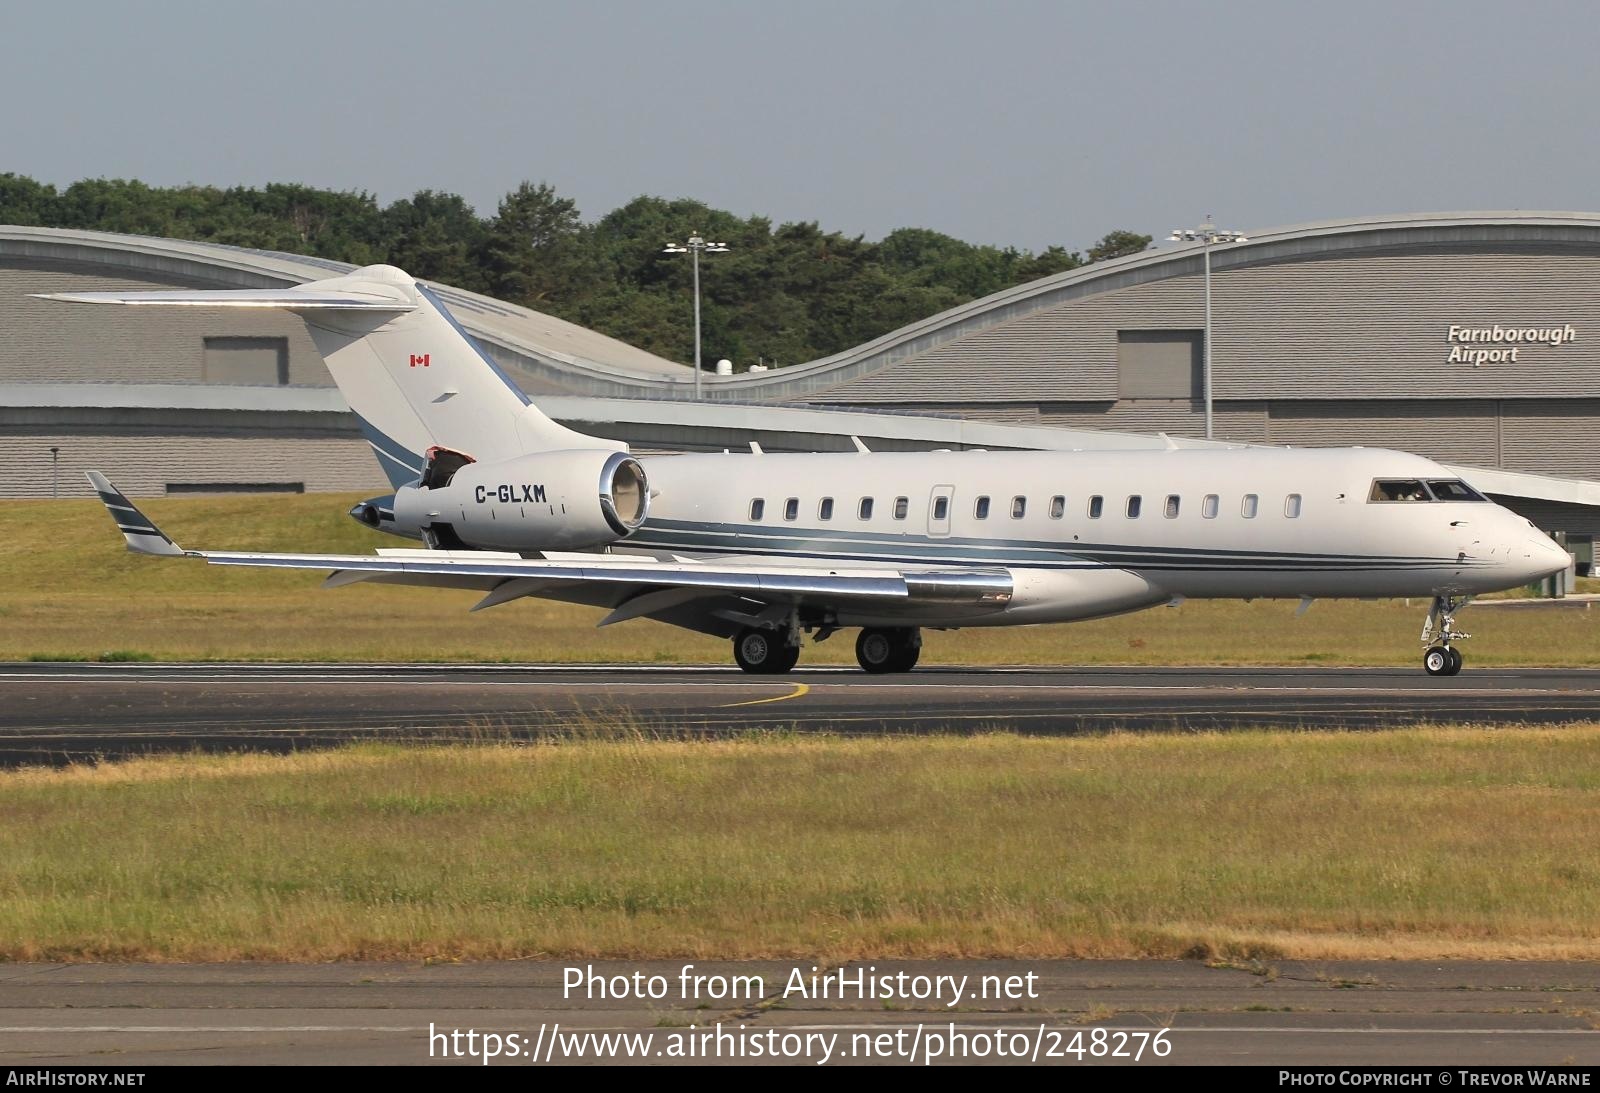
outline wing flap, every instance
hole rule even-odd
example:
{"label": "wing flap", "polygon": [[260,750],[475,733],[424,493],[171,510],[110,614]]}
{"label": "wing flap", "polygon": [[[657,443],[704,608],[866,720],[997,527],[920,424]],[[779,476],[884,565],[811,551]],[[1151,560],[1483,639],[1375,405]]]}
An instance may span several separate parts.
{"label": "wing flap", "polygon": [[904,599],[910,595],[905,576],[897,570],[852,570],[804,566],[716,565],[706,563],[658,562],[643,558],[597,555],[583,560],[515,559],[493,557],[478,562],[460,551],[437,559],[356,555],[223,552],[190,552],[213,565],[338,571],[342,574],[365,573],[499,578],[505,580],[535,579],[553,584],[594,583],[702,588],[754,594],[859,596]]}

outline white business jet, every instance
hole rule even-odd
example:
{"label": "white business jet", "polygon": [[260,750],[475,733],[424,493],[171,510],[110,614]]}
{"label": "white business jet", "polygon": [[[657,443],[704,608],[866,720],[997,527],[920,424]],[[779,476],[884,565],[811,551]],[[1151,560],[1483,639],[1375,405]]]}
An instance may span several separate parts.
{"label": "white business jet", "polygon": [[804,635],[821,642],[842,629],[858,628],[857,659],[867,672],[904,672],[917,664],[923,630],[1087,620],[1195,598],[1429,596],[1423,667],[1433,675],[1454,675],[1462,666],[1454,614],[1472,595],[1522,585],[1567,568],[1570,558],[1551,538],[1430,460],[1390,450],[1241,448],[1098,452],[915,452],[824,454],[722,453],[635,458],[621,443],[577,433],[547,418],[467,335],[431,289],[393,266],[372,266],[335,278],[277,290],[59,293],[45,299],[144,306],[282,308],[302,317],[395,491],[350,510],[363,524],[424,544],[363,555],[183,551],[97,472],[89,476],[134,552],[205,559],[210,564],[327,570],[329,586],[365,581],[479,590],[478,609],[533,595],[606,608],[600,626],[644,616],[732,640],[734,657],[748,673],[782,673],[796,665]]}

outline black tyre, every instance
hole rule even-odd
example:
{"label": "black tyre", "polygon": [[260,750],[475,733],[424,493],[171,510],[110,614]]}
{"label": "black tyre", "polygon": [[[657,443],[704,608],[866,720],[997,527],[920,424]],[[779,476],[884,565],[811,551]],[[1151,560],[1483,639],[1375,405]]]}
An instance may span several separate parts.
{"label": "black tyre", "polygon": [[891,672],[908,672],[916,666],[920,656],[920,645],[907,644],[901,647],[897,654]]}
{"label": "black tyre", "polygon": [[757,674],[779,674],[790,671],[798,661],[799,649],[786,644],[775,630],[757,628],[746,628],[735,637],[733,643],[735,660],[744,671]]}
{"label": "black tyre", "polygon": [[857,662],[867,673],[878,674],[904,672],[914,667],[920,655],[920,644],[917,640],[917,630],[908,628],[888,628],[866,627],[859,634],[856,645]]}
{"label": "black tyre", "polygon": [[1463,656],[1459,650],[1452,646],[1447,649],[1451,659],[1451,666],[1446,674],[1452,676],[1459,674],[1462,668],[1464,661]]}
{"label": "black tyre", "polygon": [[1423,665],[1426,672],[1432,676],[1445,676],[1453,674],[1452,667],[1457,664],[1451,650],[1442,646],[1436,646],[1428,649],[1424,657]]}

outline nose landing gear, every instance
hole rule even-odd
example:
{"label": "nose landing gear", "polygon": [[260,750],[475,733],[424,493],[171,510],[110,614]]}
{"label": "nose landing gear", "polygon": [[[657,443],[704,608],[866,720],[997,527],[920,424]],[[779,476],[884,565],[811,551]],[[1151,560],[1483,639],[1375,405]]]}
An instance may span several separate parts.
{"label": "nose landing gear", "polygon": [[1435,598],[1422,628],[1421,641],[1429,647],[1424,656],[1423,665],[1426,672],[1434,676],[1453,676],[1459,673],[1463,665],[1462,653],[1453,647],[1452,642],[1470,638],[1470,634],[1455,630],[1453,616],[1455,611],[1466,605],[1468,597],[1439,596]]}

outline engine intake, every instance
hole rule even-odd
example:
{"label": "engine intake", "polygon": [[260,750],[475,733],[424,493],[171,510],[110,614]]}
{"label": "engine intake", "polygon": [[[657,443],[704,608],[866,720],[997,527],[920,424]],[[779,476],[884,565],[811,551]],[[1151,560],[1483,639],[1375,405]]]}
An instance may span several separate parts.
{"label": "engine intake", "polygon": [[601,508],[612,528],[622,537],[629,535],[643,523],[648,511],[649,494],[647,480],[642,467],[637,461],[621,452],[613,454],[602,469],[600,479],[601,488],[600,497]]}

